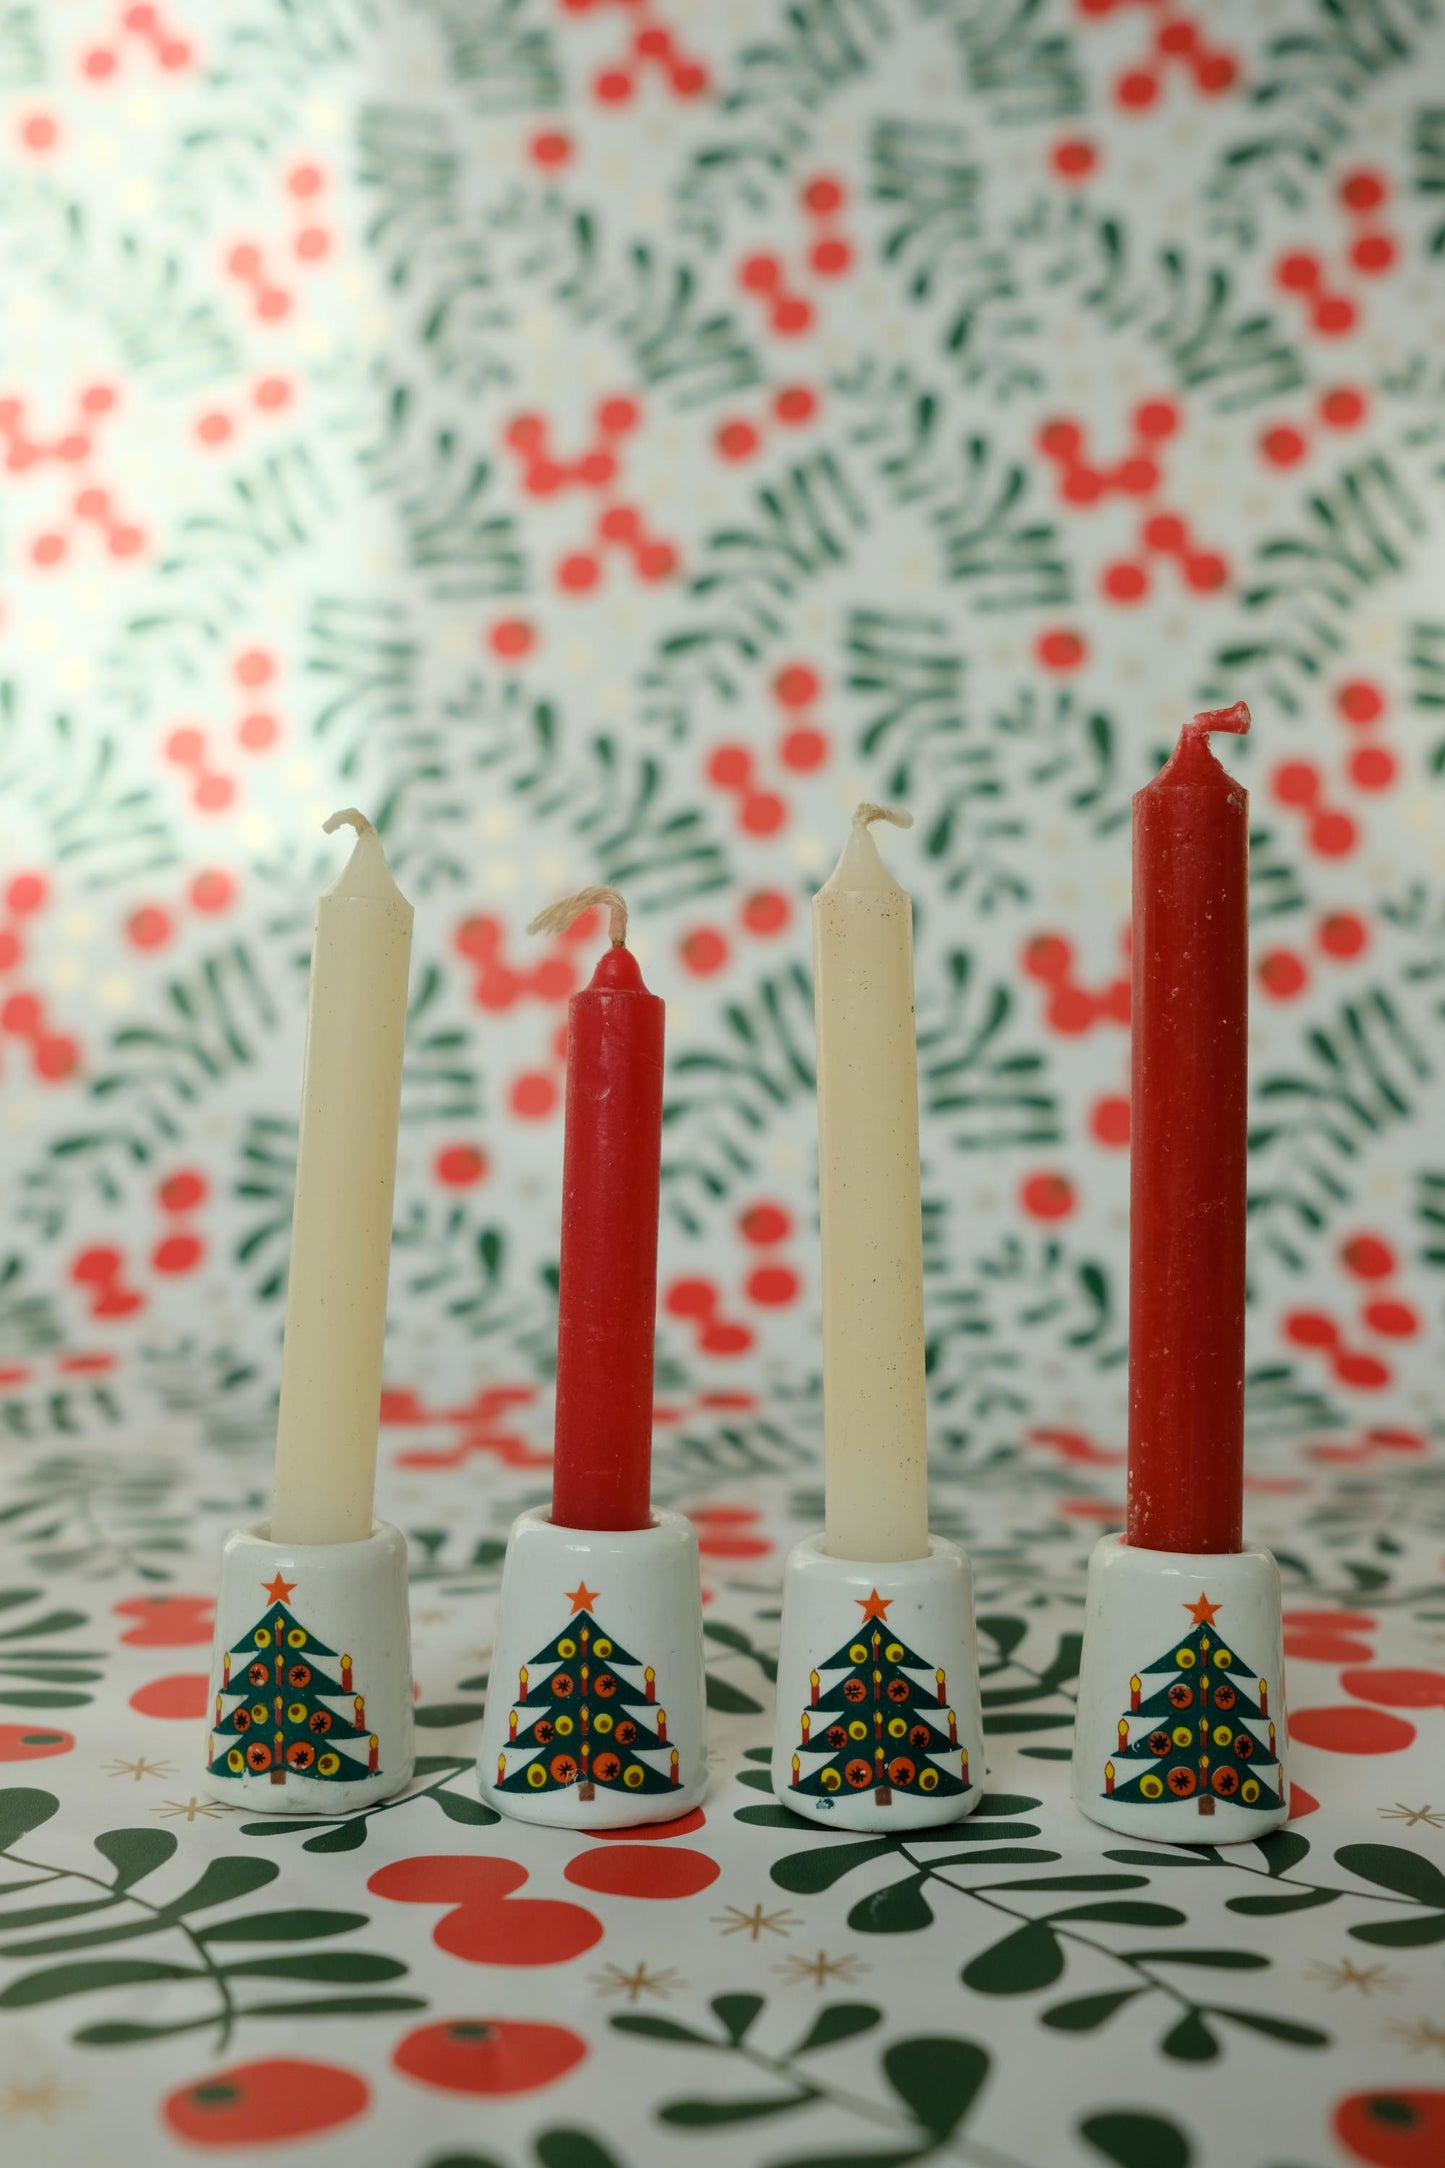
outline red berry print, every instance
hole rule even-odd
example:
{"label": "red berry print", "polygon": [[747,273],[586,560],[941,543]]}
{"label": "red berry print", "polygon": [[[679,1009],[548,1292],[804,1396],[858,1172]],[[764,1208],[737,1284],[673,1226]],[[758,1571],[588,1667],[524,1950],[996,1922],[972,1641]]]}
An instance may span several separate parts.
{"label": "red berry print", "polygon": [[1358,789],[1372,792],[1388,789],[1396,779],[1397,765],[1394,755],[1381,745],[1367,745],[1359,748],[1350,755],[1347,772]]}
{"label": "red berry print", "polygon": [[373,1872],[366,1887],[374,1894],[394,1902],[448,1907],[433,1929],[433,1940],[441,1950],[468,1963],[522,1967],[567,1964],[594,1946],[602,1938],[602,1924],[591,1911],[573,1903],[518,1895],[529,1879],[528,1869],[506,1857],[444,1854],[420,1856],[393,1862]]}
{"label": "red berry print", "polygon": [[535,1121],[550,1117],[558,1105],[559,1091],[556,1081],[548,1074],[541,1072],[530,1072],[517,1077],[511,1087],[509,1098],[513,1112],[522,1120]]}
{"label": "red berry print", "polygon": [[705,927],[696,929],[683,937],[679,945],[679,953],[685,968],[696,977],[711,976],[725,966],[729,957],[728,943],[716,928]]}
{"label": "red berry print", "polygon": [[818,675],[811,667],[801,664],[793,664],[785,667],[777,673],[773,683],[774,696],[782,707],[792,709],[808,707],[820,697],[821,685]]}
{"label": "red berry print", "polygon": [[1363,1321],[1369,1330],[1384,1337],[1401,1339],[1412,1338],[1419,1332],[1419,1319],[1417,1313],[1406,1303],[1390,1300],[1379,1300],[1367,1304],[1362,1314]]}
{"label": "red berry print", "polygon": [[1044,934],[1027,943],[1023,957],[1023,968],[1028,975],[1046,984],[1057,985],[1066,980],[1072,971],[1074,954],[1071,944],[1064,937]]}
{"label": "red berry print", "polygon": [[127,922],[126,932],[134,947],[144,950],[164,946],[172,938],[173,928],[171,919],[165,911],[154,905],[145,905],[133,912]]}
{"label": "red berry print", "polygon": [[1267,430],[1260,439],[1260,447],[1265,459],[1274,466],[1289,467],[1297,464],[1305,458],[1308,447],[1305,438],[1293,427],[1280,425]]}
{"label": "red berry print", "polygon": [[1086,659],[1086,647],[1081,635],[1071,630],[1060,629],[1041,634],[1037,643],[1036,651],[1039,662],[1046,669],[1061,673],[1077,669]]}
{"label": "red berry print", "polygon": [[1339,960],[1347,960],[1362,955],[1368,944],[1368,930],[1363,920],[1356,913],[1338,912],[1327,915],[1320,923],[1317,936],[1319,945],[1325,953]]}
{"label": "red berry print", "polygon": [[129,1706],[139,1714],[157,1720],[194,1723],[206,1715],[211,1706],[209,1676],[203,1672],[170,1675],[150,1682],[130,1695]]}
{"label": "red berry print", "polygon": [[658,1846],[615,1842],[604,1847],[588,1849],[570,1861],[564,1871],[567,1881],[594,1894],[659,1902],[691,1897],[713,1884],[721,1871],[716,1860],[687,1846]]}
{"label": "red berry print", "polygon": [[761,440],[758,430],[749,422],[736,420],[720,426],[715,441],[723,459],[738,462],[751,458],[760,447]]}
{"label": "red berry print", "polygon": [[745,1210],[739,1220],[739,1229],[744,1239],[753,1245],[767,1247],[787,1239],[792,1231],[792,1219],[784,1207],[770,1203],[760,1203]]}
{"label": "red berry print", "polygon": [[536,636],[533,628],[527,621],[517,618],[499,620],[488,633],[488,642],[493,654],[503,659],[519,658],[531,652],[535,644]]}
{"label": "red berry print", "polygon": [[1359,213],[1375,209],[1387,199],[1387,184],[1379,174],[1367,169],[1359,169],[1346,176],[1339,188],[1340,201],[1348,210]]}
{"label": "red berry print", "polygon": [[195,1209],[205,1201],[208,1193],[207,1178],[199,1170],[176,1171],[162,1182],[158,1194],[162,1209],[172,1213],[182,1213]]}
{"label": "red berry print", "polygon": [[1024,1213],[1029,1217],[1047,1222],[1060,1220],[1071,1215],[1075,1208],[1076,1200],[1072,1185],[1064,1174],[1043,1172],[1028,1177],[1020,1187],[1019,1200]]}
{"label": "red berry print", "polygon": [[759,1267],[749,1275],[745,1283],[745,1292],[750,1301],[763,1308],[786,1307],[795,1301],[800,1291],[800,1284],[797,1274],[789,1268],[780,1266]]}
{"label": "red berry print", "polygon": [[1098,155],[1093,145],[1083,139],[1071,138],[1062,141],[1055,146],[1051,155],[1051,162],[1056,173],[1067,181],[1081,181],[1093,172],[1098,164]]}
{"label": "red berry print", "polygon": [[33,872],[16,874],[9,882],[5,892],[6,907],[13,916],[28,916],[41,910],[47,901],[49,892],[45,875]]}
{"label": "red berry print", "polygon": [[1350,1238],[1342,1245],[1340,1256],[1345,1269],[1357,1278],[1371,1280],[1389,1278],[1397,1269],[1395,1255],[1389,1245],[1377,1236],[1360,1234]]}
{"label": "red berry print", "polygon": [[76,1742],[73,1735],[42,1723],[0,1724],[0,1763],[11,1763],[49,1757],[73,1751]]}
{"label": "red berry print", "polygon": [[755,891],[745,899],[742,909],[742,920],[747,932],[760,937],[770,937],[782,931],[790,922],[792,909],[788,898],[776,890]]}
{"label": "red berry print", "polygon": [[283,2057],[232,2065],[170,2092],[161,2109],[168,2128],[186,2144],[205,2148],[249,2150],[259,2145],[280,2145],[337,2129],[356,2120],[370,2106],[370,2087],[358,2073],[337,2064]]}
{"label": "red berry print", "polygon": [[213,1635],[215,1597],[167,1592],[163,1594],[146,1594],[123,1599],[112,1606],[115,1616],[134,1622],[118,1637],[125,1645],[146,1647],[209,1646]]}
{"label": "red berry print", "polygon": [[1366,680],[1352,680],[1340,686],[1336,694],[1336,704],[1344,720],[1354,725],[1368,725],[1378,720],[1384,712],[1385,704],[1384,697],[1378,686]]}
{"label": "red berry print", "polygon": [[558,2081],[587,2056],[587,2043],[580,2035],[560,2025],[507,2018],[456,2018],[420,2027],[405,2036],[393,2052],[392,2063],[401,2074],[433,2089],[482,2097],[508,2097],[538,2090]]}
{"label": "red berry print", "polygon": [[1130,1137],[1130,1105],[1126,1096],[1110,1096],[1097,1100],[1090,1116],[1090,1130],[1096,1141],[1108,1148],[1121,1148],[1128,1145]]}
{"label": "red berry print", "polygon": [[1276,949],[1263,954],[1256,967],[1256,976],[1263,991],[1274,1001],[1291,1001],[1304,991],[1308,983],[1308,970],[1303,960],[1294,950]]}
{"label": "red berry print", "polygon": [[488,1171],[488,1162],[485,1155],[473,1145],[459,1144],[443,1148],[435,1157],[434,1170],[438,1180],[448,1187],[462,1188],[473,1187],[482,1181]]}
{"label": "red berry print", "polygon": [[1351,2159],[1372,2168],[1434,2168],[1445,2154],[1445,2089],[1404,2086],[1357,2092],[1338,2101],[1331,2122],[1334,2135]]}
{"label": "red berry print", "polygon": [[51,115],[43,113],[35,113],[24,117],[19,124],[20,143],[27,149],[39,153],[43,153],[53,148],[59,137],[58,125]]}
{"label": "red berry print", "polygon": [[1341,1705],[1290,1710],[1289,1723],[1291,1747],[1304,1746],[1330,1753],[1354,1755],[1378,1755],[1398,1752],[1412,1744],[1416,1736],[1416,1726],[1377,1708]]}

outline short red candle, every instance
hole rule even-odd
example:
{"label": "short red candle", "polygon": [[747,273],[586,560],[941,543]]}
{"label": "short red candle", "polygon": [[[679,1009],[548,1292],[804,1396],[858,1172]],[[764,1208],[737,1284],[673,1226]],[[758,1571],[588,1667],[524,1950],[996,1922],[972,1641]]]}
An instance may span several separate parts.
{"label": "short red candle", "polygon": [[1131,1248],[1127,1543],[1166,1552],[1236,1552],[1242,1536],[1247,1046],[1248,799],[1207,745],[1210,731],[1247,731],[1249,711],[1242,703],[1186,722],[1173,758],[1134,799],[1132,946]]}
{"label": "short red candle", "polygon": [[654,1352],[665,1004],[645,987],[636,959],[616,944],[597,963],[591,982],[569,1003],[552,1519],[563,1526],[593,1530],[639,1529],[649,1526]]}

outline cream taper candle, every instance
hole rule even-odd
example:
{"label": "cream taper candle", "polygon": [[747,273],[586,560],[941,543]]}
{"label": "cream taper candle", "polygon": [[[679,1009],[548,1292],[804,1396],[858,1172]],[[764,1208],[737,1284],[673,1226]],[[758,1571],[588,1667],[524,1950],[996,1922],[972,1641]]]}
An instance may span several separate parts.
{"label": "cream taper candle", "polygon": [[357,829],[357,841],[341,876],[317,899],[270,1534],[276,1541],[306,1544],[358,1542],[371,1533],[399,1113],[413,909],[394,884],[377,831],[359,812],[349,808],[324,823],[328,833],[345,822]]}
{"label": "cream taper candle", "polygon": [[822,1270],[826,1518],[825,1548],[833,1557],[882,1561],[922,1558],[928,1554],[926,1409],[918,1095],[910,896],[889,873],[868,830],[879,817],[909,826],[910,815],[862,804],[835,870],[813,900]]}

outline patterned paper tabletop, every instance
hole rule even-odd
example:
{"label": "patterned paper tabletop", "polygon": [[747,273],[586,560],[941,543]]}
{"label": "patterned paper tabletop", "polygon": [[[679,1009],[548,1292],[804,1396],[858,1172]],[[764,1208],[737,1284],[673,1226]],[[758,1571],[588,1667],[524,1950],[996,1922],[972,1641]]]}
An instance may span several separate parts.
{"label": "patterned paper tabletop", "polygon": [[[1440,592],[1445,436],[1445,27],[1435,0],[419,0],[0,0],[0,1760],[0,2151],[26,2168],[232,2156],[395,2168],[766,2168],[962,2159],[983,2168],[1434,2168],[1445,2155],[1445,1529],[1440,1486],[1445,618]],[[1064,1803],[1084,1556],[1120,1512],[1127,1178],[1128,803],[1191,709],[1245,697],[1256,731],[1226,755],[1253,792],[1251,1535],[1278,1548],[1287,1588],[1295,1820],[1261,1846],[1176,1851],[1109,1840]],[[976,1818],[925,1843],[821,1836],[772,1802],[763,1771],[783,1548],[821,1519],[808,900],[859,797],[908,802],[918,825],[883,846],[916,896],[936,1523],[975,1555],[988,1671],[989,1795]],[[715,1778],[702,1816],[644,1842],[570,1839],[491,1820],[471,1781],[504,1531],[546,1489],[565,1000],[597,935],[529,944],[535,908],[595,879],[626,889],[646,974],[669,1002],[657,1494],[696,1513],[705,1556]],[[411,1537],[423,1764],[412,1795],[351,1822],[276,1823],[207,1805],[200,1769],[210,1604],[223,1532],[264,1506],[283,1299],[311,901],[341,860],[318,823],[351,801],[374,813],[417,916],[379,1504]]]}

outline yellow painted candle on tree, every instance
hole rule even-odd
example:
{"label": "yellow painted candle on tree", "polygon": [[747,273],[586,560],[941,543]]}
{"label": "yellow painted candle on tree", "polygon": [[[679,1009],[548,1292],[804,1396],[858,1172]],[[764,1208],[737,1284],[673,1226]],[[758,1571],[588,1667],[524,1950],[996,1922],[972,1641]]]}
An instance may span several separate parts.
{"label": "yellow painted candle on tree", "polygon": [[360,812],[347,808],[324,823],[328,833],[347,823],[358,831],[350,861],[317,903],[300,1123],[271,1531],[275,1541],[300,1544],[358,1542],[371,1533],[409,965],[414,912],[391,877],[380,837]]}
{"label": "yellow painted candle on tree", "polygon": [[835,870],[813,900],[822,1270],[826,1517],[825,1548],[830,1556],[873,1561],[912,1559],[928,1553],[926,1401],[918,1094],[910,896],[889,873],[868,830],[875,819],[911,825],[908,814],[862,804]]}

